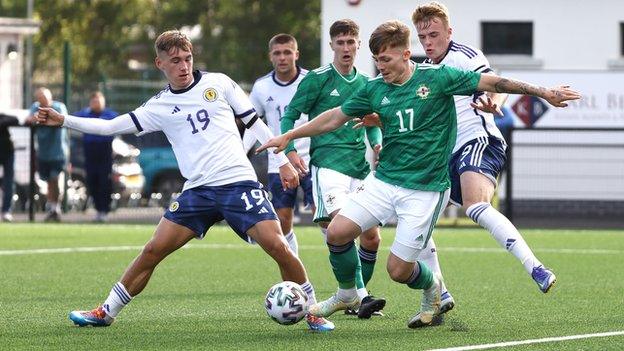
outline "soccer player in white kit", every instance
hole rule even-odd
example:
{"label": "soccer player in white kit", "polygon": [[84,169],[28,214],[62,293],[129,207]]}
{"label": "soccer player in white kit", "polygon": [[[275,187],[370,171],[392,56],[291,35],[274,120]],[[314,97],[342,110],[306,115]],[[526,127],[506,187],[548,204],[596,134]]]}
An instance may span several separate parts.
{"label": "soccer player in white kit", "polygon": [[[457,206],[462,206],[470,218],[488,231],[497,242],[520,261],[526,271],[538,285],[541,291],[545,293],[552,287],[556,280],[555,274],[538,260],[513,224],[502,214],[490,205],[497,183],[497,178],[503,168],[506,158],[505,152],[507,145],[502,135],[495,124],[492,112],[502,115],[500,108],[508,94],[493,94],[486,97],[483,92],[478,92],[471,96],[454,96],[457,118],[457,137],[449,167],[451,182],[450,202]],[[492,72],[488,60],[479,49],[452,41],[448,10],[444,5],[436,2],[430,2],[416,8],[411,18],[418,32],[419,40],[428,58],[425,63],[444,65],[464,70],[486,74]],[[427,248],[420,253],[419,260],[425,261],[435,271],[440,272],[435,245],[431,239]],[[448,311],[454,307],[454,299],[443,286],[441,310]]]}
{"label": "soccer player in white kit", "polygon": [[[91,134],[110,135],[128,133],[142,134],[162,130],[171,144],[182,174],[187,180],[180,196],[171,204],[158,225],[152,238],[114,286],[102,305],[90,311],[72,311],[68,317],[78,326],[109,326],[121,309],[143,290],[159,262],[194,238],[202,238],[212,225],[224,219],[243,240],[258,243],[278,264],[283,279],[299,283],[313,301],[314,291],[303,265],[290,249],[281,232],[277,217],[244,151],[235,122],[236,116],[260,139],[266,141],[273,135],[266,125],[258,119],[251,103],[240,87],[224,74],[193,71],[192,45],[188,37],[176,30],[163,32],[155,41],[156,56],[155,64],[165,75],[169,83],[167,87],[135,110],[112,120],[86,119],[60,114],[50,108],[40,108],[36,118],[38,124],[50,126],[63,126]],[[280,174],[284,188],[299,186],[297,173],[282,153],[280,157]],[[330,331],[334,328],[332,323],[323,319],[313,318],[307,322],[312,330]]]}
{"label": "soccer player in white kit", "polygon": [[[296,64],[299,56],[297,41],[292,35],[281,33],[272,37],[269,41],[269,59],[275,69],[255,81],[249,97],[255,108],[257,114],[264,117],[274,136],[281,134],[280,125],[284,113],[296,91],[299,84],[308,72]],[[293,226],[294,207],[297,199],[297,188],[291,189],[283,189],[279,176],[279,168],[280,160],[272,153],[268,153],[268,190],[271,195],[271,201],[280,221],[281,228],[291,249],[298,255],[298,242]],[[300,176],[300,186],[304,194],[304,205],[314,207],[311,175],[306,168],[310,159],[309,154],[310,138],[303,138],[296,141],[296,146],[299,156],[298,163],[292,163]],[[257,139],[253,133],[245,133],[243,137],[243,143],[246,149],[254,145]],[[295,125],[300,125],[308,121],[306,115],[302,115]]]}

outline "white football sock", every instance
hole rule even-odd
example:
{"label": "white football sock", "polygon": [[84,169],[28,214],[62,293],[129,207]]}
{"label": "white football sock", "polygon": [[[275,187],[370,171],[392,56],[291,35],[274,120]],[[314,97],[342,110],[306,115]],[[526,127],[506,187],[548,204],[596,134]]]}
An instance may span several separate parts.
{"label": "white football sock", "polygon": [[359,288],[361,289],[356,289],[356,292],[360,301],[367,296],[368,296],[368,290],[365,288]]}
{"label": "white football sock", "polygon": [[[436,246],[434,241],[432,237],[431,237],[428,242],[426,247],[422,250],[417,258],[417,260],[425,263],[430,269],[434,274],[438,273],[440,277],[442,277],[441,268],[439,264],[438,256]],[[440,289],[441,293],[447,292],[447,288],[442,280]]]}
{"label": "white football sock", "polygon": [[304,282],[306,283],[301,284],[301,286],[304,291],[308,296],[308,305],[311,305],[316,303],[316,298],[314,288],[312,284],[308,281]]}
{"label": "white football sock", "polygon": [[474,221],[487,230],[498,243],[502,247],[514,255],[523,265],[527,273],[531,274],[533,268],[542,264],[535,256],[521,235],[512,223],[502,214],[486,202],[483,202],[474,204],[467,209],[466,214]]}
{"label": "white football sock", "polygon": [[112,288],[108,297],[105,301],[102,307],[106,312],[109,317],[115,318],[122,308],[126,306],[132,299],[132,298],[125,288],[121,282],[117,282]]}
{"label": "white football sock", "polygon": [[297,257],[298,257],[298,243],[297,238],[293,230],[287,234],[285,236],[290,248]]}
{"label": "white football sock", "polygon": [[350,289],[345,289],[339,288],[336,294],[337,298],[342,301],[351,301],[355,298],[358,298],[358,295],[355,287]]}

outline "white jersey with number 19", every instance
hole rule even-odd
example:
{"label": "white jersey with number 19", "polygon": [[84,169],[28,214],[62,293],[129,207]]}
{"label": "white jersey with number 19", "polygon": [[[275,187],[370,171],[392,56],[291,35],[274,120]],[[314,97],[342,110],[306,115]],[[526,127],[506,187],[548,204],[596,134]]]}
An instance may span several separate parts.
{"label": "white jersey with number 19", "polygon": [[218,186],[246,180],[257,181],[256,174],[244,151],[234,118],[243,118],[255,114],[254,108],[246,94],[234,81],[224,74],[195,71],[193,84],[183,90],[172,90],[169,86],[146,102],[144,105],[129,113],[139,131],[138,135],[156,131],[163,131],[173,148],[182,176],[187,179],[183,190],[201,186]]}

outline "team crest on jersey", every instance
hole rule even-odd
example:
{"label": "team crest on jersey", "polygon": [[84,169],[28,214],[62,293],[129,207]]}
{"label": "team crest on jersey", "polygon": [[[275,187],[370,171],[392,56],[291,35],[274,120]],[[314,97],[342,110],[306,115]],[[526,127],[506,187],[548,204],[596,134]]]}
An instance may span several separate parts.
{"label": "team crest on jersey", "polygon": [[179,208],[179,204],[176,200],[175,202],[171,203],[169,207],[169,211],[172,212],[174,212],[178,210]]}
{"label": "team crest on jersey", "polygon": [[208,88],[204,91],[203,95],[204,99],[208,102],[213,102],[218,98],[218,94],[215,88]]}
{"label": "team crest on jersey", "polygon": [[429,88],[426,85],[422,84],[416,91],[417,96],[418,96],[422,99],[426,99],[428,96],[430,92]]}

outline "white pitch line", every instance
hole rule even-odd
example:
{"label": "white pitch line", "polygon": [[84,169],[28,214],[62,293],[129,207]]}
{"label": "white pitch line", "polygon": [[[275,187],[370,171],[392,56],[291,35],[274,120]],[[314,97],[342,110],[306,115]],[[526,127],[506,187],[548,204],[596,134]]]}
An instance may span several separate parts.
{"label": "white pitch line", "polygon": [[[91,247],[70,247],[60,248],[30,249],[0,250],[0,256],[28,255],[33,254],[47,254],[70,253],[120,251],[136,251],[140,250],[144,247],[142,246],[113,246]],[[596,249],[585,249],[545,248],[543,249],[534,249],[535,252],[541,252],[567,254],[587,254],[610,255],[624,255],[624,250]],[[258,245],[238,244],[189,244],[183,247],[185,249],[251,249],[258,248]],[[506,251],[500,248],[459,247],[442,247],[437,249],[442,252],[481,253],[505,253]],[[323,245],[300,245],[300,249],[307,250],[327,250],[327,246]],[[380,250],[389,250],[390,246],[383,246]]]}
{"label": "white pitch line", "polygon": [[525,340],[504,342],[491,344],[472,345],[468,346],[455,347],[439,349],[433,349],[428,351],[456,351],[479,350],[505,347],[522,345],[533,344],[562,341],[582,339],[624,335],[624,331],[615,331],[613,332],[608,332],[589,334],[584,334],[567,336]]}

